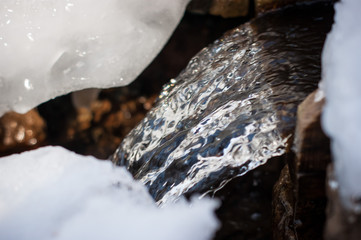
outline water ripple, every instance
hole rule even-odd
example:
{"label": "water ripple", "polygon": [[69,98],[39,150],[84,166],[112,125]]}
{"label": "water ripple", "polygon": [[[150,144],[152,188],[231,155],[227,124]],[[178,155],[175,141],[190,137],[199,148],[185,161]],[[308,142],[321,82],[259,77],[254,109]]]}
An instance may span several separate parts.
{"label": "water ripple", "polygon": [[156,105],[145,118],[125,139],[113,157],[113,161],[120,165],[125,165],[135,177],[146,184],[154,198],[160,203],[174,201],[184,194],[213,192],[233,178],[241,175],[263,164],[268,160],[285,153],[288,139],[292,134],[295,123],[297,106],[309,93],[315,89],[320,78],[320,55],[325,36],[331,25],[331,16],[323,17],[321,11],[308,11],[306,7],[298,10],[287,9],[282,12],[274,12],[258,18],[231,31],[195,56],[181,74],[165,86]]}

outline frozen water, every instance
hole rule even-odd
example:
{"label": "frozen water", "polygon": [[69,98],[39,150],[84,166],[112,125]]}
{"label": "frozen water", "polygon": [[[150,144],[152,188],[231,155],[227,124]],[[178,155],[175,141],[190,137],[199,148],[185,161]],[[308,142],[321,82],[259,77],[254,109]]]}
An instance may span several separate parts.
{"label": "frozen water", "polygon": [[13,110],[23,113],[43,102],[60,95],[73,91],[88,88],[106,88],[125,85],[134,80],[156,55],[165,43],[178,23],[189,0],[109,0],[105,1],[91,0],[1,0],[0,7],[0,84],[1,89],[0,102],[0,115],[9,110]]}
{"label": "frozen water", "polygon": [[192,200],[191,204],[184,201],[158,208],[144,186],[134,181],[129,173],[123,168],[114,166],[108,161],[101,161],[94,158],[81,156],[59,147],[47,147],[37,150],[0,158],[0,239],[12,240],[33,239],[43,240],[47,239],[91,239],[161,239],[166,240],[173,239],[182,240],[186,239],[203,240],[210,239],[216,229],[218,224],[213,212],[217,205],[216,201],[208,199]]}
{"label": "frozen water", "polygon": [[361,170],[361,157],[360,153],[361,141],[361,47],[361,31],[360,27],[361,17],[360,11],[361,7],[361,1],[357,0],[343,0],[335,5],[336,12],[335,17],[335,23],[326,41],[322,58],[323,76],[323,81],[321,85],[326,95],[326,103],[323,114],[323,126],[327,134],[331,137],[332,143],[332,150],[334,158],[336,176],[340,184],[340,192],[346,206],[354,210],[361,212],[361,186],[360,182]]}

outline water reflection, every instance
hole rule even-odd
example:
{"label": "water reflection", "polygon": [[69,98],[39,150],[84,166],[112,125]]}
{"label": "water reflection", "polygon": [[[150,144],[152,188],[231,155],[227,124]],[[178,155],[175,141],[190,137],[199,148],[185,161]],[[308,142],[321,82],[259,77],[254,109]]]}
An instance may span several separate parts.
{"label": "water reflection", "polygon": [[294,129],[297,106],[309,93],[315,89],[320,78],[320,55],[325,36],[330,29],[332,14],[328,3],[321,4],[286,9],[281,12],[273,12],[260,17],[229,32],[222,38],[200,52],[190,61],[186,69],[175,79],[165,86],[156,105],[145,118],[126,138],[113,156],[113,161],[120,165],[125,165],[135,177],[146,184],[154,198],[160,203],[174,201],[184,194],[213,192],[235,177],[240,176],[265,163],[270,159],[285,153],[288,141]]}

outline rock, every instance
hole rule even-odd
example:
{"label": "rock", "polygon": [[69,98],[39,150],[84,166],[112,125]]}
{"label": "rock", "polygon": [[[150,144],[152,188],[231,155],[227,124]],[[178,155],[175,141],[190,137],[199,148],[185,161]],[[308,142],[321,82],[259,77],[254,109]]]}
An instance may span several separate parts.
{"label": "rock", "polygon": [[232,179],[225,187],[216,191],[213,197],[221,200],[221,206],[216,212],[219,219],[222,223],[222,227],[217,233],[214,240],[249,240],[272,239],[272,224],[271,220],[272,216],[272,189],[280,174],[280,167],[283,163],[284,158],[275,158],[268,161],[265,165],[261,166],[254,170],[247,173],[243,176]]}
{"label": "rock", "polygon": [[245,16],[248,14],[249,10],[249,0],[230,0],[232,1],[226,0],[213,0],[209,10],[210,14],[215,15],[217,15],[221,16],[225,18],[234,17]]}
{"label": "rock", "polygon": [[[206,14],[211,14],[217,16],[221,16],[225,18],[239,17],[243,17],[248,15],[252,15],[254,10],[257,15],[265,13],[265,12],[281,8],[286,6],[293,5],[305,2],[314,2],[318,0],[193,0],[188,4],[187,10],[195,13]],[[319,0],[317,1],[323,1]]]}
{"label": "rock", "polygon": [[323,132],[320,121],[321,115],[325,100],[323,99],[318,100],[316,97],[319,90],[316,90],[307,97],[298,107],[296,131],[293,149],[296,155],[295,167],[297,172],[313,171],[316,172],[318,171],[325,172],[328,164],[330,163],[331,156],[330,149],[330,140]]}
{"label": "rock", "polygon": [[0,118],[0,155],[2,156],[26,150],[34,149],[44,144],[46,137],[46,126],[45,122],[42,117],[38,114],[37,110],[32,110],[24,114],[20,114],[13,112],[9,112]]}
{"label": "rock", "polygon": [[144,118],[145,114],[152,106],[156,96],[141,95],[137,97],[128,92],[128,94],[126,88],[117,88],[102,91],[100,99],[92,101],[89,107],[81,107],[77,109],[73,108],[70,95],[65,96],[48,103],[44,104],[40,107],[40,111],[44,118],[48,123],[49,128],[48,135],[48,140],[51,145],[60,145],[68,149],[84,155],[92,155],[101,159],[106,159],[113,153],[124,137],[134,126]]}
{"label": "rock", "polygon": [[296,191],[296,206],[295,217],[302,224],[296,228],[298,239],[322,239],[325,219],[326,197],[325,191],[326,173],[326,167],[331,162],[330,141],[321,128],[320,118],[322,110],[324,104],[324,100],[316,101],[317,90],[306,98],[298,108],[298,113],[294,145],[293,150],[295,153],[295,162],[291,164],[291,168],[294,172]]}
{"label": "rock", "polygon": [[187,7],[187,11],[189,11],[195,13],[201,14],[205,14],[209,13],[209,9],[211,5],[213,0],[191,0]]}
{"label": "rock", "polygon": [[328,138],[322,130],[320,120],[324,99],[317,101],[316,99],[317,91],[314,91],[299,105],[297,115],[297,122],[293,147],[294,157],[290,157],[289,167],[284,169],[279,181],[276,185],[274,197],[274,207],[275,217],[273,221],[275,226],[274,239],[323,239],[323,231],[325,219],[326,198],[325,189],[326,166],[331,162],[330,146],[330,142]]}
{"label": "rock", "polygon": [[225,18],[239,17],[248,15],[250,6],[250,0],[194,0],[190,2],[186,10],[197,13],[205,14],[209,13],[209,14],[217,16],[221,16]]}
{"label": "rock", "polygon": [[265,12],[283,7],[288,5],[292,5],[297,3],[308,2],[315,2],[315,0],[254,0],[254,2],[256,14],[261,14]]}
{"label": "rock", "polygon": [[273,210],[272,222],[273,228],[273,239],[278,240],[297,240],[297,234],[295,228],[295,220],[294,222],[295,208],[294,183],[292,182],[288,166],[287,164],[282,170],[279,179],[275,185],[274,185],[272,206]]}

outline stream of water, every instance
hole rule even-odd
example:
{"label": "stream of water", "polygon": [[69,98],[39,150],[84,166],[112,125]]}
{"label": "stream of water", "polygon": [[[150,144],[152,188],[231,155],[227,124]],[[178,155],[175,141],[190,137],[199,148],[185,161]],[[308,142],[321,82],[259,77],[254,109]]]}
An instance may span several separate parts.
{"label": "stream of water", "polygon": [[184,71],[164,87],[155,106],[138,126],[130,132],[112,157],[113,162],[127,167],[134,177],[144,183],[153,197],[161,204],[176,201],[183,196],[188,197],[194,194],[214,196],[222,200],[222,204],[217,214],[223,225],[214,239],[270,239],[272,235],[272,189],[279,173],[277,169],[267,174],[272,165],[280,163],[292,144],[298,104],[310,93],[317,88],[320,77],[320,57],[323,44],[327,33],[331,28],[333,12],[331,4],[322,2],[315,4],[308,4],[269,13],[255,19],[232,30],[193,57]]}
{"label": "stream of water", "polygon": [[320,54],[326,34],[329,30],[332,22],[332,14],[330,4],[320,3],[268,13],[232,30],[193,57],[184,71],[164,87],[156,105],[139,125],[127,136],[114,155],[112,160],[119,165],[125,165],[135,177],[145,184],[154,198],[160,203],[177,200],[182,195],[188,196],[193,193],[211,193],[222,187],[233,178],[240,176],[276,157],[284,154],[292,137],[298,104],[311,92],[316,88],[320,77]]}

